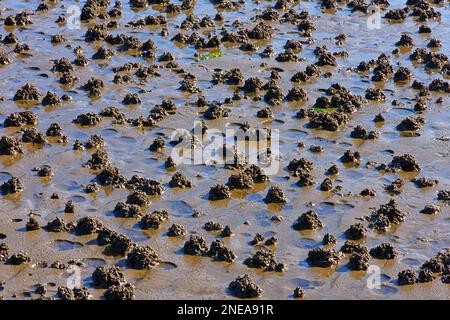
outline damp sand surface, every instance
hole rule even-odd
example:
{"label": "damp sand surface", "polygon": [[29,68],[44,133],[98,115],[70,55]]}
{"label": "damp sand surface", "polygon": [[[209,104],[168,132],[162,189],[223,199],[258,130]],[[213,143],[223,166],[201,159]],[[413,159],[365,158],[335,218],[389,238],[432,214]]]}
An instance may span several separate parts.
{"label": "damp sand surface", "polygon": [[[190,34],[193,30],[181,31],[179,26],[190,12],[202,18],[209,15],[213,18],[217,10],[211,1],[198,0],[194,9],[176,14],[166,14],[160,5],[137,10],[124,1],[119,26],[108,31],[111,35],[122,33],[136,37],[143,42],[151,38],[157,46],[156,57],[170,51],[181,68],[197,77],[199,87],[208,101],[222,101],[232,96],[237,87],[223,84],[213,85],[211,81],[215,69],[228,70],[239,67],[245,78],[258,77],[267,82],[273,69],[279,70],[278,85],[285,94],[295,85],[305,89],[309,98],[306,102],[283,102],[272,107],[273,119],[256,118],[257,111],[268,105],[262,100],[242,99],[225,106],[230,109],[229,117],[206,121],[209,127],[219,129],[234,128],[247,121],[254,128],[266,127],[280,130],[280,170],[265,182],[245,191],[232,191],[230,200],[208,201],[208,191],[214,184],[225,184],[233,171],[220,166],[179,164],[176,168],[190,179],[193,188],[169,188],[169,182],[175,171],[166,169],[163,164],[171,152],[170,135],[175,128],[191,129],[207,108],[195,106],[199,95],[179,91],[183,75],[163,66],[167,63],[142,58],[101,41],[86,43],[83,38],[90,25],[109,22],[98,19],[74,29],[53,22],[61,15],[68,17],[67,6],[82,6],[81,2],[69,1],[50,5],[49,11],[33,13],[40,1],[4,1],[0,5],[2,18],[28,9],[34,23],[23,27],[2,25],[0,33],[3,37],[12,32],[32,49],[26,54],[13,53],[14,45],[2,44],[0,49],[11,57],[11,63],[0,67],[0,121],[4,121],[10,113],[31,110],[40,118],[36,128],[43,132],[53,123],[59,123],[69,143],[58,143],[52,138],[42,146],[25,143],[22,156],[0,156],[0,183],[18,176],[24,185],[24,192],[0,197],[0,233],[10,252],[27,251],[32,259],[31,263],[15,266],[0,263],[0,295],[7,299],[27,299],[37,282],[47,284],[49,296],[56,294],[57,286],[64,286],[69,275],[66,271],[44,267],[42,262],[80,260],[85,264],[81,271],[82,281],[94,298],[100,298],[105,289],[93,289],[91,276],[96,267],[103,265],[119,265],[128,281],[134,286],[137,299],[232,299],[226,287],[238,276],[247,273],[263,290],[262,299],[291,299],[295,287],[304,287],[306,299],[449,299],[449,287],[437,278],[433,282],[404,286],[397,286],[397,274],[408,267],[417,270],[421,264],[450,246],[449,206],[447,202],[437,200],[437,191],[450,189],[449,149],[450,99],[447,94],[433,92],[429,97],[428,109],[420,114],[427,121],[417,133],[396,131],[397,124],[407,116],[416,116],[413,106],[418,92],[408,84],[397,84],[391,79],[382,83],[371,82],[372,74],[353,71],[360,62],[375,59],[382,53],[390,55],[402,33],[408,33],[413,38],[415,47],[424,48],[432,37],[442,40],[441,53],[450,53],[450,2],[432,6],[442,14],[441,20],[427,22],[432,34],[418,34],[419,23],[409,16],[404,23],[392,23],[382,18],[382,29],[369,30],[366,25],[367,14],[352,11],[345,4],[338,4],[336,10],[322,10],[317,1],[301,2],[292,6],[296,11],[308,10],[316,27],[310,45],[294,24],[267,21],[275,30],[275,37],[265,40],[250,40],[260,48],[254,52],[243,52],[237,44],[223,43],[219,49],[199,49],[170,41],[178,32]],[[367,285],[370,274],[365,271],[350,271],[346,266],[348,256],[342,259],[337,269],[310,267],[306,261],[309,250],[322,246],[322,238],[327,232],[336,235],[338,250],[345,241],[344,230],[364,217],[393,197],[407,214],[405,222],[382,234],[369,230],[365,239],[359,241],[370,249],[384,242],[392,242],[400,254],[393,260],[370,259],[370,263],[380,267],[382,287],[370,290]],[[93,150],[74,151],[72,146],[76,139],[85,141],[93,134],[102,135],[110,161],[128,178],[136,174],[161,182],[165,189],[163,195],[151,197],[151,205],[144,211],[167,210],[170,218],[159,229],[142,230],[135,218],[116,218],[112,211],[118,201],[125,201],[130,190],[104,187],[94,194],[87,194],[83,188],[95,179],[95,172],[81,165],[89,160]],[[132,270],[125,265],[125,257],[111,257],[103,253],[104,248],[96,244],[96,235],[77,236],[68,232],[25,231],[30,211],[38,214],[37,219],[42,226],[59,216],[69,223],[85,216],[95,217],[111,228],[130,237],[137,245],[150,245],[164,262],[150,270]],[[366,88],[381,88],[387,97],[384,103],[366,103],[352,115],[348,124],[334,132],[309,128],[305,119],[297,119],[296,114],[302,108],[309,108],[335,82],[364,97]],[[113,105],[130,118],[144,116],[164,99],[171,99],[177,106],[176,113],[148,128],[114,124],[106,117],[98,125],[86,127],[71,123],[79,113],[98,112]],[[203,228],[208,220],[231,226],[233,235],[222,240],[238,256],[234,262],[216,262],[209,258],[183,255],[182,249],[190,234],[202,235],[208,244],[220,236]],[[257,232],[268,238],[275,236],[279,242],[270,248],[287,268],[286,272],[264,272],[247,266],[242,262],[258,248],[249,244]],[[252,18],[274,3],[246,1],[245,5],[235,11],[220,11],[225,20],[195,31],[200,35],[217,34],[222,27],[233,32],[235,19],[245,27],[257,24]],[[320,76],[307,83],[293,84],[291,76],[317,60],[313,49],[324,44],[330,52],[346,50],[349,57],[337,57],[337,67],[320,67],[322,73],[331,72],[331,77]],[[90,63],[84,67],[74,66],[74,74],[81,79],[72,87],[62,86],[51,69],[54,60],[62,58],[74,59],[73,48],[81,46]],[[32,83],[44,96],[47,91],[70,95],[73,100],[53,107],[13,101],[14,92],[27,83]],[[113,69],[128,62],[161,65],[160,77],[139,80],[135,75],[129,84],[113,84]],[[408,59],[414,49],[401,48],[399,53],[389,58],[395,70],[401,65],[410,69],[416,79],[427,84],[438,78],[448,81],[436,70],[430,71]],[[411,153],[421,166],[421,172],[382,172],[364,166],[366,162],[389,163],[393,156]],[[286,169],[292,159],[302,157],[313,162],[316,185],[300,188]],[[259,54],[267,46],[272,46],[276,54],[283,52],[287,39],[301,40],[303,48],[297,55],[304,61],[280,62],[274,58],[262,58]],[[295,231],[291,224],[307,210],[314,210],[324,226],[315,231]],[[158,14],[166,16],[169,36],[161,36],[161,26],[125,27],[127,22]],[[267,204],[263,201],[269,187],[276,184],[282,188],[289,202],[285,205]],[[338,165],[340,174],[332,178],[333,185],[342,187],[338,192],[319,191],[319,185],[326,178],[325,171],[334,163]],[[93,77],[101,79],[105,82],[101,97],[93,98],[79,87]],[[381,132],[376,140],[352,139],[350,134],[356,125]],[[361,153],[361,164],[355,167],[338,161],[347,149]],[[409,181],[417,176],[438,179],[438,186],[420,188]],[[188,236],[173,238],[167,236],[167,230],[175,222],[188,229]],[[402,193],[395,195],[386,192],[385,185],[400,177],[405,183]],[[100,46],[117,51],[111,59],[95,60],[91,58]],[[159,152],[149,152],[149,146],[157,136],[166,140],[166,148]],[[142,101],[140,105],[122,105],[126,93],[137,93]],[[39,177],[31,168],[50,165],[54,173],[51,177]],[[442,208],[436,216],[418,213],[426,204],[436,204]],[[0,127],[1,135],[21,137],[18,127]],[[51,35],[64,34],[68,40],[61,44],[51,44]],[[376,197],[363,197],[358,194],[365,188],[375,189]],[[64,206],[69,199],[75,204],[75,213],[64,213]],[[404,1],[391,0],[389,9],[404,8]],[[337,45],[335,37],[343,33],[348,37],[342,45]],[[324,152],[314,153],[309,150],[310,145],[322,145]],[[379,112],[386,118],[384,123],[374,123],[373,118]],[[211,55],[208,60],[197,58],[219,50],[223,54]],[[204,213],[200,218],[191,217],[195,210]],[[281,223],[270,219],[275,215],[284,217]],[[51,199],[52,193],[58,193],[61,199]],[[393,99],[402,102],[401,106],[392,105]],[[443,103],[434,103],[441,96]]]}

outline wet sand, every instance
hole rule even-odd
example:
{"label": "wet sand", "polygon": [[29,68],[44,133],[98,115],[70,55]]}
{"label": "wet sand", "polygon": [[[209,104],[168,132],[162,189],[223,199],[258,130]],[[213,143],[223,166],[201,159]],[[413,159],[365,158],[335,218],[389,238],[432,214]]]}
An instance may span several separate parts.
{"label": "wet sand", "polygon": [[[293,8],[297,11],[307,10],[317,30],[312,33],[313,44],[304,44],[298,56],[305,61],[279,63],[274,57],[266,59],[257,54],[270,44],[278,55],[288,39],[307,40],[292,23],[267,22],[277,30],[273,39],[253,41],[260,46],[256,52],[243,52],[237,44],[226,43],[220,47],[223,56],[206,60],[196,59],[195,54],[204,55],[216,50],[196,50],[194,46],[178,44],[169,40],[179,32],[190,34],[177,28],[190,12],[202,18],[207,15],[214,17],[216,10],[210,1],[198,0],[194,10],[167,15],[161,6],[150,6],[143,10],[134,10],[124,1],[119,27],[109,30],[111,34],[123,33],[137,37],[143,42],[150,38],[157,45],[156,56],[170,51],[182,69],[195,75],[208,101],[221,101],[232,96],[237,86],[211,83],[214,69],[240,68],[245,79],[257,76],[267,83],[272,68],[280,68],[278,84],[285,94],[295,85],[307,90],[309,101],[301,103],[284,101],[272,107],[273,119],[256,118],[256,112],[268,105],[263,100],[241,99],[232,103],[228,118],[206,120],[209,127],[222,130],[247,122],[255,128],[269,127],[280,130],[281,165],[278,173],[249,191],[232,191],[231,200],[208,201],[208,191],[214,184],[225,184],[233,171],[220,166],[180,165],[175,169],[188,177],[194,187],[174,190],[167,185],[175,171],[166,170],[164,163],[172,148],[168,142],[173,129],[182,128],[190,130],[206,109],[194,105],[199,96],[178,90],[183,76],[167,68],[158,69],[161,76],[141,81],[134,75],[129,84],[113,84],[114,68],[129,62],[162,65],[166,64],[117,51],[111,59],[95,60],[91,58],[100,46],[114,50],[118,48],[101,41],[88,43],[83,40],[89,26],[103,22],[99,19],[82,25],[80,30],[69,30],[66,25],[59,26],[53,22],[67,11],[61,4],[50,5],[50,11],[32,14],[33,24],[25,26],[2,26],[2,37],[13,31],[20,41],[30,45],[30,56],[13,53],[14,45],[1,44],[0,49],[11,57],[11,63],[0,67],[1,123],[13,112],[31,110],[39,117],[37,129],[44,133],[52,123],[59,123],[69,143],[57,143],[53,137],[42,146],[24,143],[24,154],[15,157],[0,155],[0,184],[12,177],[19,177],[24,185],[23,193],[1,196],[0,233],[11,254],[22,250],[28,252],[32,262],[17,266],[0,263],[0,295],[7,299],[27,299],[37,283],[47,284],[49,296],[56,296],[57,287],[66,285],[67,271],[42,266],[42,262],[83,260],[82,281],[94,298],[100,298],[106,290],[93,288],[91,276],[97,266],[120,266],[127,281],[135,286],[136,299],[233,299],[227,287],[236,277],[247,273],[263,290],[261,299],[291,299],[295,287],[305,288],[305,299],[449,299],[449,287],[437,277],[433,282],[402,286],[397,285],[397,274],[408,267],[417,271],[422,264],[450,245],[449,202],[437,200],[437,191],[450,189],[449,149],[449,128],[450,115],[448,94],[434,92],[429,96],[428,109],[420,114],[426,121],[419,135],[400,132],[395,128],[405,117],[416,114],[413,108],[418,91],[411,88],[411,84],[397,84],[391,79],[382,84],[371,82],[372,73],[360,73],[353,70],[360,62],[375,59],[382,53],[388,54],[395,70],[401,65],[409,68],[416,79],[427,84],[437,78],[450,81],[437,71],[431,72],[408,58],[416,47],[424,48],[432,37],[442,40],[441,53],[450,53],[450,2],[433,7],[442,14],[440,21],[428,21],[432,34],[418,34],[419,23],[409,16],[403,24],[391,23],[382,18],[382,29],[367,30],[365,13],[352,11],[344,4],[339,4],[336,10],[323,12],[316,1],[296,3]],[[370,264],[380,265],[383,284],[380,289],[368,289],[366,285],[369,274],[365,271],[350,271],[347,266],[348,254],[336,269],[312,267],[305,261],[310,250],[321,245],[322,237],[329,232],[337,237],[336,251],[345,243],[344,231],[363,217],[394,197],[398,206],[408,214],[405,221],[384,233],[368,230],[366,239],[358,241],[370,249],[384,242],[393,243],[399,253],[394,260],[370,259]],[[110,161],[129,179],[135,174],[161,182],[166,191],[160,196],[151,196],[151,204],[145,211],[168,210],[169,218],[159,229],[141,230],[136,218],[116,218],[113,211],[117,201],[125,201],[131,190],[103,187],[96,194],[87,194],[83,188],[94,180],[96,172],[84,167],[94,150],[74,151],[72,147],[77,138],[84,142],[93,134],[102,135]],[[113,257],[103,254],[104,247],[96,245],[96,234],[80,236],[67,232],[25,231],[30,211],[39,214],[36,218],[42,226],[58,216],[71,223],[85,216],[94,217],[116,231],[129,236],[137,245],[150,245],[159,255],[162,263],[149,270],[134,270],[126,266],[125,257]],[[382,103],[367,102],[351,116],[349,123],[335,132],[308,128],[306,119],[297,119],[299,109],[312,107],[319,96],[335,82],[364,97],[366,88],[381,88],[388,98]],[[113,105],[130,118],[147,116],[150,110],[165,99],[172,99],[177,107],[176,112],[149,128],[113,124],[108,117],[95,126],[80,126],[71,122],[79,113],[96,112]],[[190,234],[202,235],[209,245],[219,234],[201,228],[208,220],[231,226],[234,235],[222,240],[238,256],[234,262],[216,262],[208,257],[184,255],[182,249]],[[264,272],[247,266],[242,262],[257,250],[249,243],[257,233],[278,239],[277,245],[271,247],[279,261],[286,265],[287,272]],[[331,78],[321,76],[306,84],[293,84],[291,76],[317,60],[313,49],[325,44],[330,52],[346,50],[349,55],[345,58],[337,57],[338,67],[320,67],[322,73],[332,72]],[[240,20],[245,28],[257,24],[252,18],[274,2],[248,2],[237,11],[222,11],[224,20],[213,28],[200,28],[197,33],[218,32],[221,27],[234,31],[233,21]],[[51,71],[54,60],[66,57],[73,62],[75,46],[81,46],[90,63],[85,67],[74,66],[74,74],[81,79],[70,89],[58,83],[59,76]],[[27,83],[32,83],[44,95],[49,90],[59,95],[68,94],[74,99],[54,107],[13,101],[14,92]],[[421,172],[385,172],[365,167],[366,162],[389,163],[394,155],[412,154],[421,166]],[[313,162],[316,185],[300,188],[286,168],[292,159],[302,157]],[[169,36],[160,37],[161,27],[149,26],[138,28],[124,27],[127,22],[155,14],[166,15]],[[296,231],[291,226],[301,214],[313,209],[324,225],[318,231]],[[26,10],[33,13],[39,1],[20,2],[5,0],[0,3],[2,18]],[[339,166],[340,174],[331,180],[343,188],[337,192],[319,191],[319,185],[326,178],[325,171],[333,162]],[[272,185],[280,185],[289,201],[286,205],[266,204],[263,200]],[[79,87],[92,77],[103,79],[105,84],[100,98],[93,98]],[[381,132],[376,140],[352,139],[350,134],[356,125]],[[362,159],[359,166],[348,166],[338,161],[346,150],[359,151]],[[415,48],[401,48],[398,55],[390,54],[404,31],[414,39]],[[388,194],[383,187],[399,177],[405,181],[403,191],[397,195]],[[438,179],[439,185],[419,189],[410,180],[416,176]],[[167,230],[175,222],[188,229],[188,236],[173,238],[167,236]],[[55,174],[51,177],[39,177],[30,169],[50,164]],[[167,143],[163,152],[149,152],[149,145],[160,135]],[[122,105],[122,100],[130,92],[139,94],[141,105]],[[425,204],[436,204],[442,208],[437,215],[420,214]],[[18,127],[1,127],[1,136],[21,137]],[[59,45],[51,44],[51,35],[62,34],[69,40]],[[69,199],[75,203],[75,213],[64,213],[64,206]],[[375,189],[376,197],[363,197],[358,194],[365,188]],[[404,8],[404,1],[392,0],[389,9]],[[339,47],[334,38],[344,33],[348,39]],[[385,122],[381,124],[371,121],[378,112],[383,114]],[[311,145],[323,146],[324,151],[317,154],[308,150]],[[280,214],[285,218],[278,224],[269,218]],[[191,217],[195,210],[205,214],[198,218]],[[403,102],[403,106],[392,106],[393,99]],[[66,6],[83,4],[73,1],[64,1]],[[49,198],[56,191],[61,199]],[[299,148],[297,142],[304,142],[305,148]],[[440,97],[444,98],[442,103],[434,102]]]}

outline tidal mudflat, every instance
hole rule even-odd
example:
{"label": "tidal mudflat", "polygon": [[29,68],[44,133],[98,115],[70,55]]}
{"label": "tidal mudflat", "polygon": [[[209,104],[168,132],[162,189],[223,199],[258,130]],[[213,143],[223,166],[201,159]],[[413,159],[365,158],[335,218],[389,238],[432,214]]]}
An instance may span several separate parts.
{"label": "tidal mudflat", "polygon": [[[154,0],[22,1],[2,0],[0,6],[0,296],[5,299],[233,299],[238,298],[289,299],[448,299],[450,278],[450,159],[450,60],[450,1],[392,0],[314,1]],[[257,132],[269,142],[256,162],[231,145],[223,148],[234,160],[224,165],[218,158],[201,162],[177,161],[176,150],[182,144],[202,150],[202,142],[231,128],[248,133]]]}

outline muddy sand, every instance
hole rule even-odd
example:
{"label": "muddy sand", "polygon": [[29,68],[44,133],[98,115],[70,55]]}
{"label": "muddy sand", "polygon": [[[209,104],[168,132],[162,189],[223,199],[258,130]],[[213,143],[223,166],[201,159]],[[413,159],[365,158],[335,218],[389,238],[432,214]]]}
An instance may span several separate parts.
{"label": "muddy sand", "polygon": [[[157,0],[20,1],[3,0],[0,4],[0,295],[4,299],[250,299],[448,299],[450,278],[450,141],[450,60],[450,1],[441,0],[376,0],[371,6],[364,0],[321,1]],[[197,146],[201,137],[210,138],[213,131],[230,129],[256,132],[276,142],[280,152],[271,147],[263,156],[278,164],[277,170],[269,172],[263,163],[240,162],[243,156],[226,147],[237,161],[230,163],[178,163],[173,151],[188,140]],[[186,129],[183,136],[171,137],[175,129]]]}

